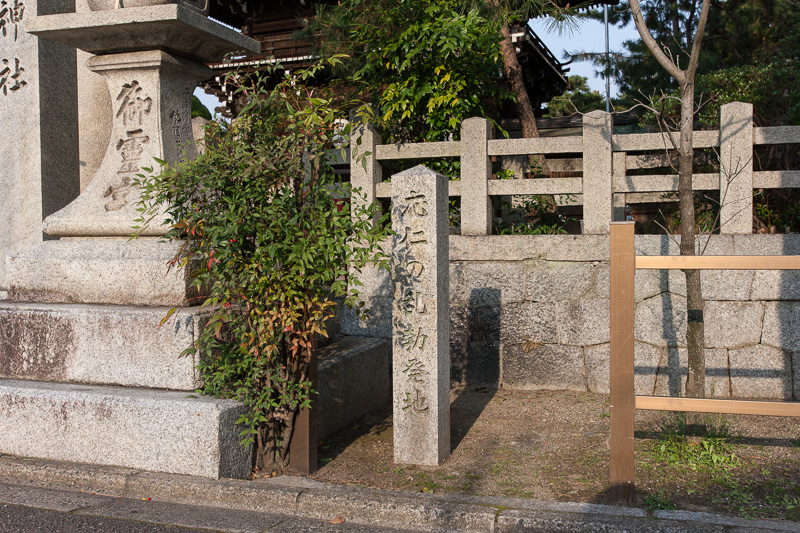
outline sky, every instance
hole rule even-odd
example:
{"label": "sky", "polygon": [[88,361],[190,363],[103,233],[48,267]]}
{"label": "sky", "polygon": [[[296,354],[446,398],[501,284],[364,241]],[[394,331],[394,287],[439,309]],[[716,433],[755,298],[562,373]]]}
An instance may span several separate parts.
{"label": "sky", "polygon": [[[565,51],[574,52],[580,51],[593,52],[605,52],[605,36],[604,25],[603,21],[587,20],[580,21],[577,27],[570,33],[567,29],[559,34],[558,29],[550,28],[547,17],[529,20],[529,25],[556,57],[563,62],[567,60],[563,57]],[[580,75],[588,78],[589,88],[605,93],[605,79],[595,76],[591,62],[573,62],[568,66],[569,70],[568,75]],[[622,43],[627,40],[639,39],[639,35],[632,22],[628,26],[621,28],[609,25],[609,48],[613,51],[623,51]],[[618,91],[613,79],[611,79],[611,93],[612,97],[616,96]]]}
{"label": "sky", "polygon": [[[531,19],[528,24],[559,60],[564,61],[564,51],[571,51],[603,52],[605,48],[605,38],[604,25],[601,21],[587,20],[579,22],[577,27],[571,31],[565,30],[560,33],[558,29],[551,28],[547,18]],[[605,79],[594,76],[593,67],[590,62],[574,62],[568,66],[569,70],[568,75],[580,75],[588,78],[588,83],[591,89],[605,93]],[[609,45],[611,50],[622,50],[622,43],[627,40],[640,38],[632,22],[628,27],[620,28],[613,26],[609,26]],[[200,89],[196,89],[195,94],[214,115],[214,108],[220,106],[215,97],[206,94]],[[617,95],[617,88],[612,78],[611,83],[612,97]]]}

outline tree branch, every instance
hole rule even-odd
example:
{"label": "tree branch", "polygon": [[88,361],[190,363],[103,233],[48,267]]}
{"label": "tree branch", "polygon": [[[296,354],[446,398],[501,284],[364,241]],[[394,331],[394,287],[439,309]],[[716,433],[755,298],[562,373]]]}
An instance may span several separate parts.
{"label": "tree branch", "polygon": [[[644,21],[640,5],[638,0],[630,0],[631,11],[633,16],[634,22],[642,40],[661,66],[682,85],[685,81],[686,77],[685,72],[680,69],[673,61],[668,58],[650,32]],[[705,5],[708,0],[704,0],[704,8],[707,17],[707,9]],[[705,25],[705,19],[703,19],[701,24]]]}

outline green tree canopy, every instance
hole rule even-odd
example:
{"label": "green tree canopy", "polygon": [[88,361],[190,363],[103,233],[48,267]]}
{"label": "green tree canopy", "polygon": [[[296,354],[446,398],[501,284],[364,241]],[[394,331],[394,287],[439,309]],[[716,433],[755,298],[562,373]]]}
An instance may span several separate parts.
{"label": "green tree canopy", "polygon": [[588,85],[588,78],[578,75],[568,76],[569,88],[563,95],[556,97],[547,103],[547,115],[551,117],[558,117],[569,116],[576,113],[586,113],[595,110],[605,110],[605,98],[600,92],[591,90]]}
{"label": "green tree canopy", "polygon": [[495,120],[499,102],[511,97],[502,80],[499,22],[485,16],[476,8],[454,0],[343,0],[339,7],[321,10],[310,31],[321,37],[319,46],[323,56],[346,52],[350,57],[334,75],[351,83],[359,83],[378,111],[378,126],[387,142],[416,141],[441,141],[459,137],[461,120],[473,116],[483,116]]}
{"label": "green tree canopy", "polygon": [[[793,0],[713,0],[698,66],[698,75],[729,68],[778,62],[797,62],[799,43],[800,6]],[[604,54],[574,52],[573,57],[592,61],[600,74],[604,74],[607,68],[620,87],[620,94],[625,104],[632,105],[635,101],[662,92],[671,92],[678,87],[646,49],[639,38],[624,42],[622,50],[613,52],[610,57],[610,65],[606,66]],[[652,34],[669,56],[674,57],[680,66],[688,63],[687,51],[691,46],[690,38],[695,33],[701,0],[683,0],[677,1],[653,0],[641,5],[644,19]],[[625,1],[608,11],[610,24],[624,26],[631,22],[630,5]],[[588,17],[602,21],[602,11],[588,12]]]}

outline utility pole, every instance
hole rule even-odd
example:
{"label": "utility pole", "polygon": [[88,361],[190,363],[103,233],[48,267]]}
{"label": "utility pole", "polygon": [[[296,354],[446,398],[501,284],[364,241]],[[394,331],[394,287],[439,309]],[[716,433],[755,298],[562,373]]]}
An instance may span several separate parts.
{"label": "utility pole", "polygon": [[606,98],[606,112],[610,112],[610,63],[609,40],[608,4],[604,4],[605,42],[605,64]]}

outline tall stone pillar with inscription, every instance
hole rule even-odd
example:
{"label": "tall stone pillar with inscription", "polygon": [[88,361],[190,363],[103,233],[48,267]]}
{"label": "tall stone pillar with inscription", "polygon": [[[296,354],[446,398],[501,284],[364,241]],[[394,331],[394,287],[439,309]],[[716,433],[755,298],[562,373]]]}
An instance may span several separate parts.
{"label": "tall stone pillar with inscription", "polygon": [[394,292],[393,329],[393,396],[394,462],[424,465],[440,465],[450,454],[450,428],[449,275],[448,181],[446,177],[421,165],[392,176],[392,227],[395,232],[392,249]]}
{"label": "tall stone pillar with inscription", "polygon": [[71,47],[38,38],[27,31],[27,22],[36,16],[64,12],[69,9],[69,2],[61,0],[0,0],[0,131],[2,135],[0,142],[0,299],[5,298],[7,287],[5,257],[28,248],[42,241],[42,219],[65,206],[79,194],[78,136],[78,118],[75,50]]}
{"label": "tall stone pillar with inscription", "polygon": [[[167,273],[167,263],[180,243],[158,242],[167,229],[157,222],[135,241],[128,240],[138,215],[136,208],[139,193],[132,180],[147,167],[158,167],[156,158],[173,164],[195,156],[190,109],[191,95],[197,83],[211,75],[204,63],[221,60],[227,52],[261,49],[255,41],[205,17],[206,0],[163,0],[160,5],[123,8],[114,0],[92,0],[90,12],[41,14],[26,21],[26,32],[42,38],[93,54],[87,65],[107,81],[111,102],[111,135],[102,163],[88,186],[73,202],[45,218],[44,233],[61,239],[47,240],[8,258],[6,271],[10,301],[0,301],[0,405],[7,406],[0,417],[0,452],[66,461],[89,462],[211,477],[243,477],[250,473],[252,453],[240,445],[235,423],[243,409],[237,402],[196,397],[186,393],[197,388],[196,358],[178,356],[197,336],[205,316],[189,287],[189,272]],[[171,306],[182,307],[168,325],[158,326]],[[78,175],[78,158],[65,162]],[[28,86],[12,89],[21,94]],[[41,215],[36,225],[41,233]]]}

